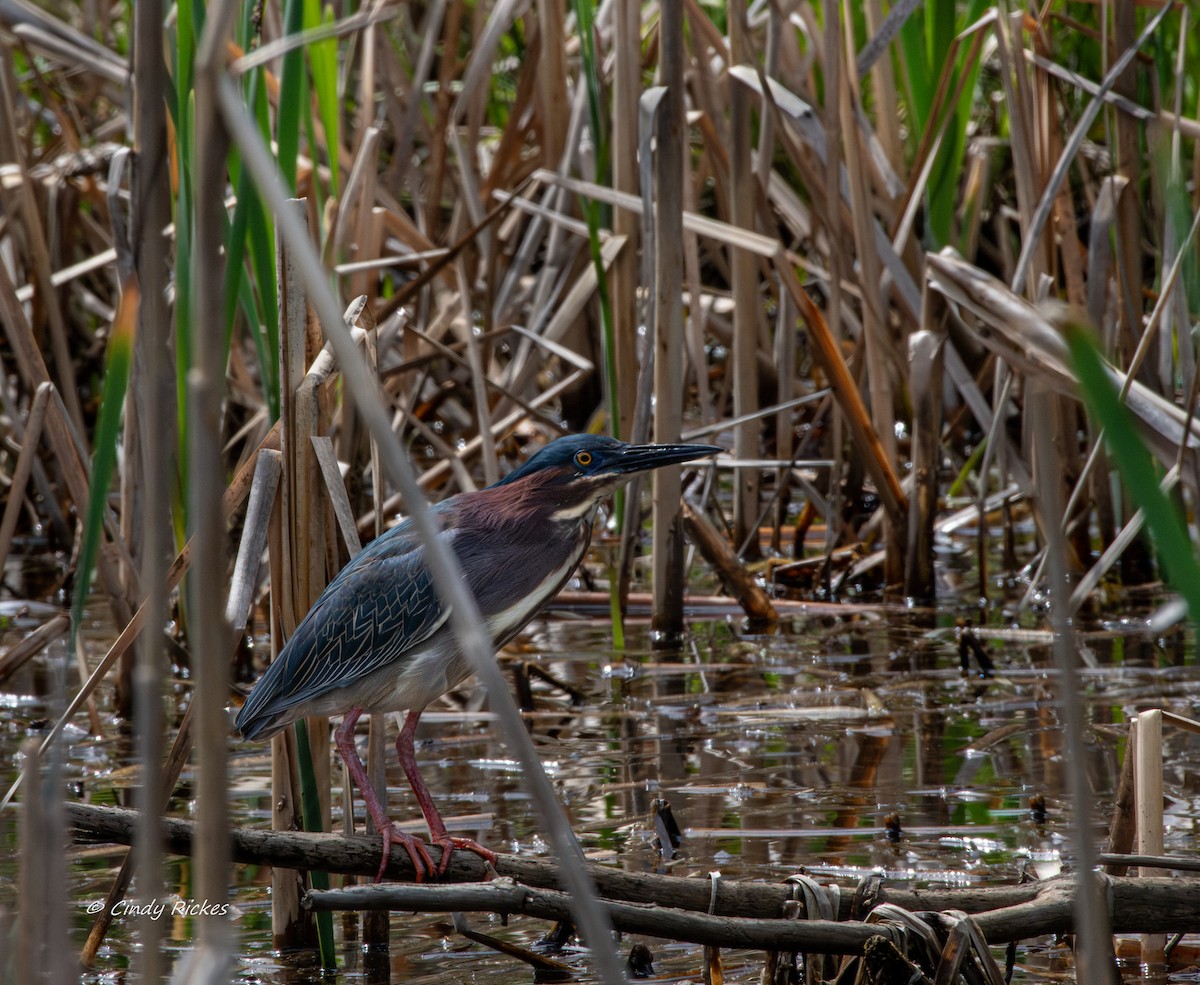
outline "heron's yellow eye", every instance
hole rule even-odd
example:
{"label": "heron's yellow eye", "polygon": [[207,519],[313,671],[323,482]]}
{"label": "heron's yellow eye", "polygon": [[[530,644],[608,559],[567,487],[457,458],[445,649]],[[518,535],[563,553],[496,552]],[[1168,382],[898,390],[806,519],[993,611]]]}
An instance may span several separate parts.
{"label": "heron's yellow eye", "polygon": [[582,467],[587,467],[592,463],[593,459],[592,454],[586,451],[578,451],[575,456],[576,464]]}

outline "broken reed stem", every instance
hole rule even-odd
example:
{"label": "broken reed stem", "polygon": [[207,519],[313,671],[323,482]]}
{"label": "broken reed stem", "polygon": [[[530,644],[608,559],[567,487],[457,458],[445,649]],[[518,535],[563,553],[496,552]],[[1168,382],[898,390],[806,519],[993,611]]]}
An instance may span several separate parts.
{"label": "broken reed stem", "polygon": [[712,524],[701,509],[685,499],[682,506],[682,513],[685,529],[704,557],[717,569],[726,585],[737,599],[749,621],[752,632],[760,632],[778,623],[778,614],[769,596],[741,562],[726,539]]}

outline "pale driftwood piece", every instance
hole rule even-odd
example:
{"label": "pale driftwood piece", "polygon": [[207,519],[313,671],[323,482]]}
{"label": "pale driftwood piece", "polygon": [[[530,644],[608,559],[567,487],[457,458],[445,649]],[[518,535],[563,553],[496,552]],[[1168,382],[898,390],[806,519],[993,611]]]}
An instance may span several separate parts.
{"label": "pale driftwood piece", "polygon": [[267,531],[282,469],[280,453],[272,449],[264,449],[259,453],[250,492],[250,499],[237,554],[226,607],[226,619],[230,626],[244,629],[250,617],[258,582],[258,574],[267,540]]}
{"label": "pale driftwood piece", "polygon": [[[911,911],[959,910],[973,915],[992,943],[1071,931],[1073,924],[1073,876],[1041,882],[1007,886],[900,888],[882,885],[873,896],[875,904],[886,903]],[[714,894],[710,880],[627,872],[590,862],[586,869],[605,901],[650,904],[707,914],[751,920],[778,920],[792,895],[788,884],[721,879]],[[270,831],[266,829],[233,828],[229,833],[235,862],[368,875],[376,873],[382,846],[379,837]],[[1114,933],[1189,931],[1200,923],[1200,880],[1155,877],[1109,879]],[[92,840],[129,844],[137,829],[137,811],[70,803],[64,807],[68,827]],[[559,868],[551,862],[500,854],[495,871],[535,889],[560,886]],[[167,817],[162,821],[165,851],[175,854],[191,855],[196,823]],[[486,864],[472,853],[455,853],[443,883],[478,882],[487,877]],[[389,862],[387,877],[412,881],[414,874],[407,855],[398,852]],[[840,894],[838,918],[850,918],[853,893]],[[798,938],[784,937],[770,946],[787,949]],[[416,908],[435,910],[431,901]],[[780,921],[795,928],[797,921]],[[353,908],[365,908],[360,899]],[[439,849],[431,847],[435,860]]]}
{"label": "pale driftwood piece", "polygon": [[[1159,855],[1113,853],[1105,852],[1098,857],[1099,864],[1110,868],[1136,866],[1147,869],[1170,870],[1184,872],[1200,872],[1200,858]],[[1111,875],[1121,874],[1114,871]]]}
{"label": "pale driftwood piece", "polygon": [[[1162,856],[1164,848],[1163,769],[1162,748],[1163,714],[1161,710],[1153,709],[1138,713],[1133,730],[1134,790],[1137,852],[1143,855]],[[1143,934],[1141,938],[1141,957],[1144,965],[1161,965],[1165,960],[1165,937],[1159,934]],[[1154,870],[1147,865],[1138,868],[1141,876],[1148,875]]]}
{"label": "pale driftwood piece", "polygon": [[342,538],[351,558],[361,550],[361,544],[352,510],[340,470],[331,438],[327,435],[311,435],[311,442]]}

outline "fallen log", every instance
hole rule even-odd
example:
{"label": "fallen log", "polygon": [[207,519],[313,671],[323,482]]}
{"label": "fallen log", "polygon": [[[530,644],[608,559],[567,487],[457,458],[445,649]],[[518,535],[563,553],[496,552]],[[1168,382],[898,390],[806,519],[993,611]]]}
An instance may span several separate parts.
{"label": "fallen log", "polygon": [[[719,879],[715,891],[709,879],[629,872],[593,862],[588,868],[601,896],[620,901],[657,904],[696,911],[720,915],[759,918],[778,918],[794,895],[791,887],[782,883]],[[383,843],[378,836],[276,831],[264,828],[235,827],[230,830],[232,857],[235,862],[335,873],[374,876],[378,869]],[[1033,900],[1037,895],[1034,883],[1021,886],[962,888],[951,891],[939,888],[901,889],[883,886],[871,896],[871,906],[886,901],[910,910],[954,908],[973,913]],[[137,811],[67,802],[65,808],[67,824],[83,839],[129,845],[136,834]],[[560,883],[555,862],[501,853],[494,869],[498,875],[510,877],[528,886],[557,889]],[[194,822],[176,818],[163,818],[164,851],[189,857],[193,852]],[[453,856],[443,883],[482,882],[489,876],[484,862],[472,853],[458,852]],[[412,883],[416,875],[406,852],[393,852],[385,874],[388,879]],[[849,919],[854,902],[849,892],[839,898],[839,919]],[[435,862],[439,859],[439,848],[429,846]]]}
{"label": "fallen log", "polygon": [[[867,938],[880,932],[879,925],[849,921],[856,904],[861,914],[884,902],[913,912],[955,910],[973,915],[990,943],[1000,943],[1073,930],[1073,877],[1019,885],[957,888],[871,885],[864,900],[847,891],[834,895],[839,922],[781,920],[787,906],[795,906],[792,886],[782,883],[631,873],[593,862],[588,869],[618,928],[663,937],[706,944],[832,953],[860,953]],[[344,906],[330,893],[308,895],[308,905],[317,908],[368,909],[382,907],[433,912],[476,909],[561,919],[569,916],[568,898],[559,891],[558,867],[550,861],[500,854],[494,870],[504,881],[491,880],[484,861],[471,853],[457,852],[440,885],[390,884],[339,891],[350,895]],[[239,827],[230,830],[231,855],[236,862],[372,876],[376,871],[383,844],[378,836],[285,832]],[[1200,879],[1107,877],[1114,933],[1188,933],[1200,924]],[[79,839],[129,845],[137,832],[137,811],[70,803],[63,805],[67,823]],[[188,856],[193,852],[194,822],[164,817],[162,825],[165,852]],[[415,875],[406,853],[394,853],[386,872],[389,878],[411,882]]]}
{"label": "fallen log", "polygon": [[[709,946],[766,950],[779,949],[831,954],[861,954],[868,939],[881,933],[880,923],[793,920],[712,915],[654,904],[623,902],[601,899],[615,930]],[[471,911],[530,916],[550,920],[570,920],[571,899],[560,891],[527,886],[503,875],[487,883],[451,885],[382,885],[360,886],[338,891],[315,891],[304,895],[303,906],[314,911],[341,910],[381,910],[454,912]]]}

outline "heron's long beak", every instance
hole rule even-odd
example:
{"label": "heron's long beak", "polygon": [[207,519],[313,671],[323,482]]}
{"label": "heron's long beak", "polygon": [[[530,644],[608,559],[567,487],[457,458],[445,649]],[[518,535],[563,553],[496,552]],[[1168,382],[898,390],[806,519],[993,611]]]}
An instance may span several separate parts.
{"label": "heron's long beak", "polygon": [[622,449],[611,465],[611,472],[619,474],[626,474],[649,470],[713,455],[724,450],[717,446],[698,444],[649,444],[645,445],[630,445]]}

